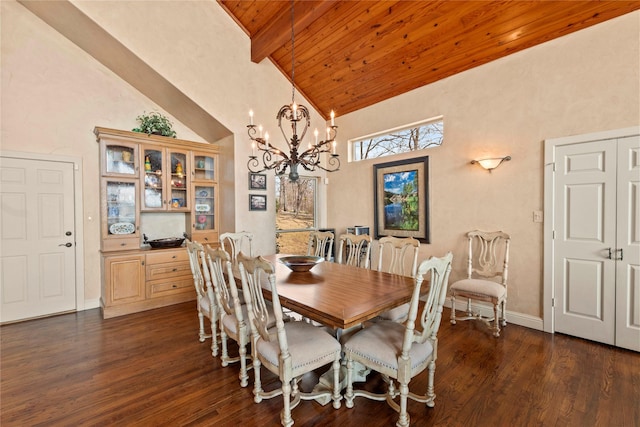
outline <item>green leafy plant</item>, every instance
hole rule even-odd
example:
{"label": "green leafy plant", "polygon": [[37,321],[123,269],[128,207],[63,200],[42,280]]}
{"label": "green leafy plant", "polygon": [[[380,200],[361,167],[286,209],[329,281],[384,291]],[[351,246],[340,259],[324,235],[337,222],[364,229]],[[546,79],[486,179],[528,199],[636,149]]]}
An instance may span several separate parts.
{"label": "green leafy plant", "polygon": [[166,117],[158,112],[150,112],[152,113],[139,115],[136,120],[140,122],[140,126],[133,129],[131,131],[149,134],[153,134],[176,138],[176,132],[172,129],[173,123]]}

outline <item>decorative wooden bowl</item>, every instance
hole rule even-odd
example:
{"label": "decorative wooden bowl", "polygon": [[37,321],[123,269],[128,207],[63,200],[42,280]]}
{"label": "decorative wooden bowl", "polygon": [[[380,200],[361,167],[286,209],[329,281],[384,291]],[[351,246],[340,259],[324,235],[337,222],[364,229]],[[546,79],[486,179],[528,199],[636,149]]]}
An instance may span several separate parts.
{"label": "decorative wooden bowl", "polygon": [[297,255],[293,256],[288,256],[282,257],[278,260],[294,272],[308,272],[312,268],[319,263],[324,261],[324,257],[314,256],[308,256]]}

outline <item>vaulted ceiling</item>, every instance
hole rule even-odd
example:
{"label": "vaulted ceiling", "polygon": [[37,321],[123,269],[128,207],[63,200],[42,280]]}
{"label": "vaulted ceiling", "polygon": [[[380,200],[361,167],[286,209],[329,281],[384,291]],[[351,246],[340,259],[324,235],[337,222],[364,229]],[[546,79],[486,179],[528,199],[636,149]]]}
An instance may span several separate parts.
{"label": "vaulted ceiling", "polygon": [[[294,7],[295,72],[294,77],[296,87],[320,113],[327,117],[332,108],[340,116],[502,57],[630,12],[640,8],[639,1],[369,1],[295,0]],[[291,31],[291,1],[239,0],[217,0],[251,38],[251,58],[256,63],[268,58],[290,79],[292,72]]]}

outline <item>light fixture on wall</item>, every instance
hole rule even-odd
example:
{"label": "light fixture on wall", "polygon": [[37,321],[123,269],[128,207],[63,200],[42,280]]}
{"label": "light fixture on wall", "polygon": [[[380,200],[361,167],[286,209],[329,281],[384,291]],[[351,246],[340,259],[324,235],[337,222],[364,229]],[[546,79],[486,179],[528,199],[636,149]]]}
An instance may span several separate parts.
{"label": "light fixture on wall", "polygon": [[511,156],[504,156],[506,157],[489,158],[473,160],[469,163],[473,164],[477,164],[486,170],[490,172],[501,164],[505,161],[511,160]]}
{"label": "light fixture on wall", "polygon": [[[302,166],[306,171],[312,171],[318,168],[330,172],[338,171],[340,163],[336,150],[337,127],[334,122],[335,114],[331,110],[331,125],[326,128],[326,139],[319,141],[317,128],[314,132],[314,143],[308,142],[307,146],[301,146],[304,137],[310,125],[310,113],[306,106],[295,104],[295,85],[294,81],[295,71],[294,38],[294,1],[291,0],[291,19],[292,93],[292,103],[281,107],[277,115],[278,126],[281,131],[289,149],[288,154],[270,144],[268,131],[263,134],[262,126],[256,126],[253,122],[253,111],[249,111],[250,121],[248,128],[248,134],[251,140],[251,152],[247,166],[252,173],[257,173],[267,170],[275,170],[276,174],[283,175],[289,167],[289,179],[296,182],[299,177],[298,166]],[[328,156],[326,167],[320,164],[321,155],[327,153]],[[287,132],[283,126],[283,118],[290,123],[291,132]],[[298,128],[299,124],[304,125],[298,134]],[[262,157],[262,166],[258,159],[258,155]]]}

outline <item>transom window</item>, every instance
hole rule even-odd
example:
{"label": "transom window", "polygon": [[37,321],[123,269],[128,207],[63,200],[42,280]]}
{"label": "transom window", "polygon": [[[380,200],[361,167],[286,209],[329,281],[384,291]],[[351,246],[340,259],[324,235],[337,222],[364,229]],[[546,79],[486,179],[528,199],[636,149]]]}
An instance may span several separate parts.
{"label": "transom window", "polygon": [[352,160],[357,161],[403,153],[434,147],[441,145],[443,140],[443,131],[444,125],[442,116],[434,119],[430,119],[424,122],[416,123],[406,126],[363,137],[352,141]]}

